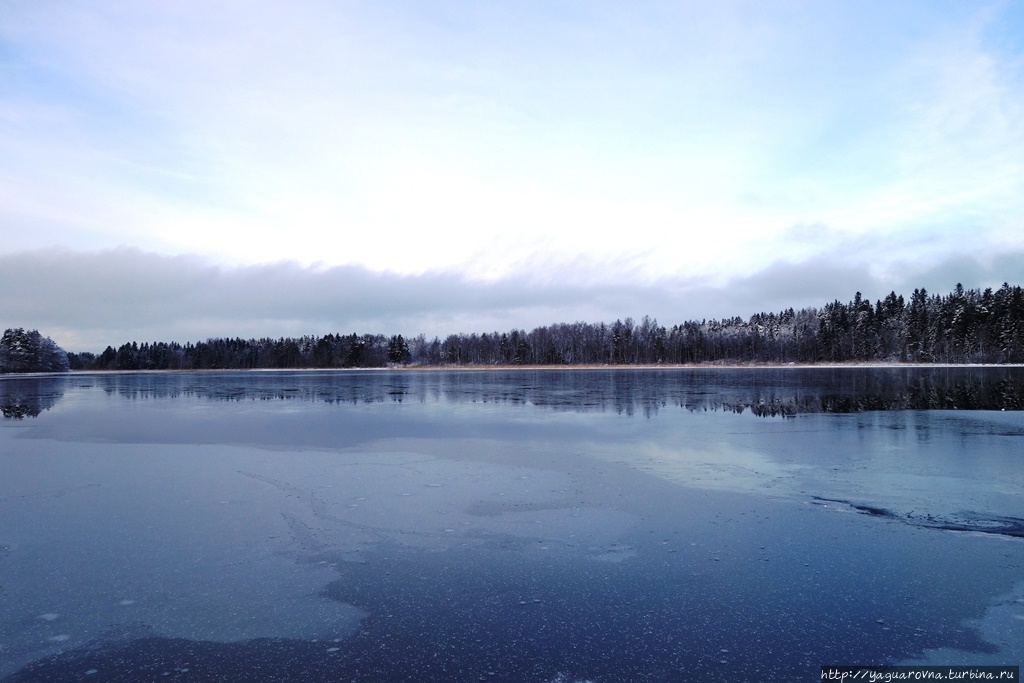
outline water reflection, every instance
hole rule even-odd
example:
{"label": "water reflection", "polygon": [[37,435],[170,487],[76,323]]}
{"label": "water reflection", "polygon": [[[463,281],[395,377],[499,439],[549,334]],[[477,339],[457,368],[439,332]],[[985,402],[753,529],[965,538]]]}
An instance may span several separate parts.
{"label": "water reflection", "polygon": [[98,388],[111,395],[136,400],[188,397],[217,401],[290,401],[353,404],[386,402],[527,404],[558,411],[656,415],[661,408],[676,407],[694,411],[750,412],[761,417],[788,417],[809,413],[849,413],[867,411],[950,409],[975,410],[1019,410],[1024,408],[1024,367],[900,367],[896,368],[646,369],[567,370],[375,371],[320,371],[80,374],[56,377],[0,379],[0,402],[5,418],[35,417],[60,400],[69,380],[81,388]]}
{"label": "water reflection", "polygon": [[65,374],[40,377],[17,377],[0,379],[0,410],[5,418],[20,419],[27,417],[36,417],[53,407],[63,396],[68,384],[68,378]]}

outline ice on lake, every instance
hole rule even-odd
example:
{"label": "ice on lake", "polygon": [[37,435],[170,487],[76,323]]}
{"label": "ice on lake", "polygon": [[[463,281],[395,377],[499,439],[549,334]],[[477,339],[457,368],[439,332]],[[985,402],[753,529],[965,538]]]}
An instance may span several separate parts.
{"label": "ice on lake", "polygon": [[[244,679],[245,661],[269,677],[453,680],[716,680],[753,674],[806,678],[824,664],[922,662],[1011,663],[1021,661],[1022,528],[1024,418],[1017,411],[909,409],[922,396],[956,395],[956,386],[987,386],[984,373],[916,376],[902,369],[849,375],[827,371],[324,372],[77,375],[62,383],[0,385],[0,400],[21,401],[0,426],[0,672],[17,680],[43,680],[59,672],[110,671],[116,662],[143,672]],[[1021,380],[1020,372],[1000,369],[994,383]]]}

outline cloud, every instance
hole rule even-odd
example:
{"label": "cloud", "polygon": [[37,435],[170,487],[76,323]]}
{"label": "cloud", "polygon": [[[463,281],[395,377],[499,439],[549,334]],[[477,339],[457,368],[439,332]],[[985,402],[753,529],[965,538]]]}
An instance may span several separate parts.
{"label": "cloud", "polygon": [[[972,238],[1002,248],[996,226],[1024,208],[1024,103],[1017,55],[990,35],[1008,10],[965,5],[936,11],[927,3],[728,3],[723,5],[644,3],[626,10],[615,3],[526,3],[515,8],[456,2],[425,10],[409,3],[357,6],[309,0],[278,6],[183,2],[130,7],[103,1],[72,7],[46,0],[14,3],[0,18],[5,83],[12,85],[0,101],[0,219],[6,252],[58,245],[91,251],[126,243],[150,251],[200,253],[224,264],[253,264],[281,258],[413,273],[449,268],[502,279],[525,271],[541,255],[602,262],[609,282],[631,275],[639,258],[649,281],[682,272],[726,281],[783,259],[801,261],[826,252],[839,239],[943,232]],[[829,226],[829,237],[807,243],[784,233],[793,224]]]}
{"label": "cloud", "polygon": [[68,347],[97,349],[123,341],[364,331],[440,334],[651,314],[667,325],[690,318],[727,317],[899,291],[1015,282],[1024,241],[1024,78],[1013,6],[912,2],[664,4],[526,2],[515,7],[453,1],[426,10],[414,3],[340,4],[311,0],[255,7],[233,1],[130,6],[104,0],[84,5],[16,0],[0,16],[0,65],[5,85],[0,106],[0,324],[37,326]]}
{"label": "cloud", "polygon": [[[332,332],[442,333],[480,331],[539,324],[608,314],[616,308],[628,315],[638,293],[635,288],[540,284],[522,276],[491,283],[473,282],[458,274],[440,272],[411,276],[374,272],[359,266],[303,267],[291,261],[240,267],[218,266],[196,256],[165,256],[127,248],[88,253],[55,249],[0,255],[0,315],[5,326],[37,327],[68,347],[96,348],[131,340],[193,340],[216,336],[269,336],[317,334]],[[654,291],[645,293],[652,301],[658,298]]]}
{"label": "cloud", "polygon": [[452,271],[413,275],[375,272],[359,266],[305,267],[290,261],[228,268],[196,256],[168,256],[126,248],[94,252],[50,249],[0,255],[0,326],[36,328],[70,350],[97,351],[129,341],[195,341],[213,337],[272,337],[351,332],[439,336],[459,332],[485,332],[577,321],[598,322],[650,315],[667,327],[690,319],[719,318],[825,304],[835,298],[846,301],[858,290],[871,300],[883,297],[892,289],[906,296],[919,285],[935,292],[949,292],[958,281],[970,288],[1024,282],[1024,251],[986,260],[966,254],[905,275],[900,281],[882,280],[864,264],[845,264],[839,259],[776,264],[717,286],[699,278],[666,278],[647,283],[594,280],[587,262],[563,263],[541,279],[522,275],[481,282]]}

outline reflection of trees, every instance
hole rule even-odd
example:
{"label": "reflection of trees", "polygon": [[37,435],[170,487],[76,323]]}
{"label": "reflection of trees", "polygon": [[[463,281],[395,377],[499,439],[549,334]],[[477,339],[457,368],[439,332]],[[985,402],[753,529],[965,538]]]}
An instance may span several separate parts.
{"label": "reflection of trees", "polygon": [[54,406],[63,396],[69,379],[66,376],[0,378],[0,410],[5,418],[22,419],[26,417],[35,417]]}
{"label": "reflection of trees", "polygon": [[390,402],[531,405],[554,411],[601,412],[651,416],[668,407],[753,414],[762,417],[790,417],[803,413],[925,409],[997,409],[1018,410],[1024,408],[1024,368],[900,368],[729,369],[653,370],[634,369],[487,371],[434,371],[127,373],[76,375],[76,384],[87,382],[107,392],[135,400],[184,396],[219,401],[288,401],[349,404]]}

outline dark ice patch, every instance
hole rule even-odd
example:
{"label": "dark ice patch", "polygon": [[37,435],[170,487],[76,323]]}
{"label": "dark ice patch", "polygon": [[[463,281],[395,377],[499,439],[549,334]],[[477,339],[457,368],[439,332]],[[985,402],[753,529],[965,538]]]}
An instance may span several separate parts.
{"label": "dark ice patch", "polygon": [[897,514],[890,510],[872,505],[857,503],[846,500],[812,496],[812,501],[816,504],[826,504],[830,503],[844,506],[863,514],[897,520],[921,528],[989,534],[1018,538],[1024,538],[1024,519],[1007,516],[990,515],[968,511],[961,512],[952,517],[945,517],[933,515]]}
{"label": "dark ice patch", "polygon": [[944,530],[983,533],[1019,538],[1024,538],[1024,519],[1005,516],[996,516],[970,512],[963,512],[951,519],[941,519],[930,516],[926,516],[919,526]]}

